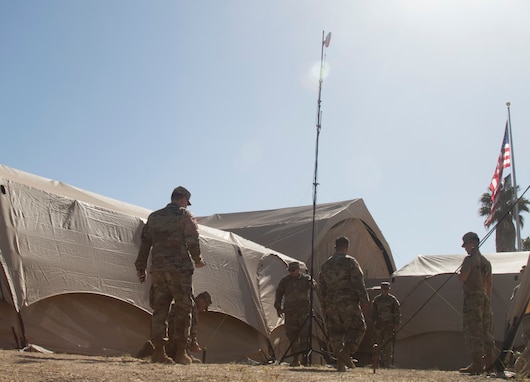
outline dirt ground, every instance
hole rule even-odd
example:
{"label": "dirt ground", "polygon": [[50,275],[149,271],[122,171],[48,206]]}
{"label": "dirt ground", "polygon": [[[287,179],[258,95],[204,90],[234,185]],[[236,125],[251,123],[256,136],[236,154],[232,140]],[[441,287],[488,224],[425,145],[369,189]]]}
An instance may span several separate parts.
{"label": "dirt ground", "polygon": [[373,369],[368,367],[360,367],[348,370],[344,373],[337,373],[334,368],[323,366],[313,366],[293,368],[286,365],[277,365],[219,364],[161,365],[127,356],[117,357],[108,357],[65,354],[29,352],[14,350],[0,350],[0,381],[198,381],[213,382],[228,381],[263,382],[275,381],[279,382],[344,381],[348,380],[363,381],[419,381],[424,382],[485,381],[498,378],[484,376],[471,376],[460,374],[454,371],[388,369],[379,369],[374,373]]}

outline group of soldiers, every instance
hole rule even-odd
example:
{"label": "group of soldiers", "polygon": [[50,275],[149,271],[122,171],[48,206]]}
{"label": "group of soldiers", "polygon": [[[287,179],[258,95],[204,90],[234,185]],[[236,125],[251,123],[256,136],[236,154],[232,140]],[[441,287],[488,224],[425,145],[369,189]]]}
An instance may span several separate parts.
{"label": "group of soldiers", "polygon": [[[279,317],[285,317],[285,330],[293,356],[291,366],[300,366],[305,361],[303,356],[309,345],[307,325],[311,315],[310,298],[313,290],[317,291],[332,353],[336,361],[336,369],[341,372],[354,367],[352,356],[360,346],[367,328],[364,312],[369,307],[370,301],[365,284],[363,272],[357,260],[349,254],[349,238],[339,236],[334,243],[335,253],[322,264],[317,283],[309,275],[300,272],[300,264],[296,262],[289,263],[288,268],[289,275],[282,278],[277,287],[274,305]],[[393,367],[393,339],[401,319],[399,302],[396,297],[389,293],[390,283],[384,281],[381,285],[381,293],[371,301],[371,314],[374,344],[378,349],[383,367]]]}
{"label": "group of soldiers", "polygon": [[[373,362],[380,362],[382,367],[393,367],[394,341],[401,317],[399,301],[390,292],[390,282],[381,282],[381,292],[370,302],[365,284],[363,272],[357,260],[349,254],[349,239],[343,236],[336,239],[334,244],[335,252],[321,266],[317,284],[309,275],[300,272],[300,263],[294,261],[288,265],[288,275],[281,279],[277,287],[274,306],[279,317],[285,317],[285,330],[293,351],[292,366],[299,366],[305,361],[302,356],[308,345],[307,323],[310,316],[310,299],[314,290],[317,292],[329,341],[336,363],[337,370],[342,372],[354,367],[352,356],[358,350],[367,328],[364,313],[370,307],[371,321],[373,333],[373,347],[380,357]],[[150,339],[139,352],[139,356],[151,355],[152,362],[188,364],[199,361],[189,353],[199,351],[196,326],[199,312],[207,310],[212,301],[208,291],[193,297],[192,278],[195,269],[206,265],[201,255],[198,226],[194,217],[187,209],[190,204],[191,193],[181,185],[173,190],[170,204],[150,214],[141,234],[141,242],[135,265],[139,282],[146,282],[147,258],[151,257],[151,285],[149,302],[152,309],[151,330]],[[458,277],[462,283],[464,292],[463,325],[464,339],[473,362],[459,371],[464,373],[479,374],[490,369],[495,359],[495,350],[491,304],[492,284],[491,264],[479,251],[479,239],[477,233],[469,232],[463,236],[463,247],[468,254],[463,261]],[[530,339],[530,318],[524,323],[526,340]],[[521,368],[530,369],[528,359]],[[530,317],[530,309],[525,316]]]}
{"label": "group of soldiers", "polygon": [[[190,204],[191,193],[184,187],[180,186],[173,190],[170,203],[165,207],[150,214],[142,230],[140,247],[135,264],[138,279],[142,283],[146,281],[148,260],[151,256],[151,285],[149,302],[152,309],[151,330],[150,339],[137,354],[142,357],[150,355],[152,362],[169,364],[178,363],[187,365],[197,360],[190,353],[200,350],[196,335],[196,326],[199,312],[207,310],[212,298],[207,291],[193,297],[192,278],[195,269],[206,265],[201,255],[198,226],[194,217],[187,209]],[[279,316],[285,316],[285,328],[287,336],[292,342],[295,353],[292,364],[299,367],[301,355],[305,346],[301,340],[306,334],[306,319],[309,312],[309,292],[315,288],[318,292],[332,348],[337,360],[337,370],[343,371],[354,366],[351,357],[357,350],[367,328],[362,310],[368,306],[369,301],[362,270],[355,258],[348,254],[349,240],[345,237],[339,237],[335,242],[335,253],[322,264],[318,285],[309,275],[300,272],[300,265],[297,261],[288,265],[289,274],[280,281],[276,293],[275,307]],[[382,285],[383,292],[373,300],[374,329],[380,342],[391,348],[392,342],[386,338],[399,324],[399,304],[393,295],[388,294],[389,283]],[[383,363],[390,367],[391,359],[385,354],[392,354],[392,350],[384,351]],[[387,331],[387,325],[391,325],[393,329]],[[392,314],[388,314],[388,309],[394,310]]]}

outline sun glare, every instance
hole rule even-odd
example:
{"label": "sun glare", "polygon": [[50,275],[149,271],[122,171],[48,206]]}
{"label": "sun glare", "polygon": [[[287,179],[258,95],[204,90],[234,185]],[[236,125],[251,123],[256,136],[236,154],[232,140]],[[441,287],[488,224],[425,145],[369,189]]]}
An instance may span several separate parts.
{"label": "sun glare", "polygon": [[311,80],[317,83],[321,77],[322,80],[326,79],[329,74],[330,70],[330,67],[326,61],[322,65],[322,74],[321,71],[321,67],[320,62],[315,62],[317,63],[314,63],[311,69]]}

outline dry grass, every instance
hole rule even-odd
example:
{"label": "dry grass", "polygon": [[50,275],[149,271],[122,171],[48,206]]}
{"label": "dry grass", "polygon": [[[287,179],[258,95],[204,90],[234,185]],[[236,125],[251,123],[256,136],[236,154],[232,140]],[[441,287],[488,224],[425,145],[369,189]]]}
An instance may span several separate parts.
{"label": "dry grass", "polygon": [[486,376],[467,376],[454,371],[387,369],[378,369],[375,374],[371,368],[363,367],[356,368],[340,374],[335,369],[324,366],[317,366],[293,368],[286,365],[270,365],[216,364],[195,364],[187,366],[177,365],[159,365],[127,356],[119,357],[107,357],[64,354],[48,354],[33,352],[23,352],[15,350],[0,350],[0,381],[164,381],[189,381],[220,382],[227,381],[262,382],[274,382],[348,381],[353,379],[357,381],[418,381],[425,382],[484,381],[492,379]]}

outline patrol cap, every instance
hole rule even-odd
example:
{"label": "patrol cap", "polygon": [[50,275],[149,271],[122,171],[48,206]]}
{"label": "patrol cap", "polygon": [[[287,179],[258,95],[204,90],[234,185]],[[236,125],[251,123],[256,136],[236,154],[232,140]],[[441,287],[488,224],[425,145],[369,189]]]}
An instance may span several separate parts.
{"label": "patrol cap", "polygon": [[467,232],[462,238],[463,242],[462,247],[463,247],[465,243],[473,241],[479,242],[480,240],[477,234],[473,232]]}
{"label": "patrol cap", "polygon": [[390,283],[388,282],[381,282],[381,289],[384,289],[389,290],[390,288]]}
{"label": "patrol cap", "polygon": [[190,201],[189,201],[191,197],[191,193],[184,187],[183,186],[179,186],[175,188],[172,193],[171,198],[172,199],[178,198],[179,196],[183,196],[187,198],[188,200],[188,205],[191,205]]}
{"label": "patrol cap", "polygon": [[295,270],[300,268],[300,266],[299,262],[290,262],[288,265],[288,270]]}
{"label": "patrol cap", "polygon": [[212,300],[210,295],[209,292],[205,291],[197,295],[195,299],[202,298],[204,299],[208,306],[212,304]]}

